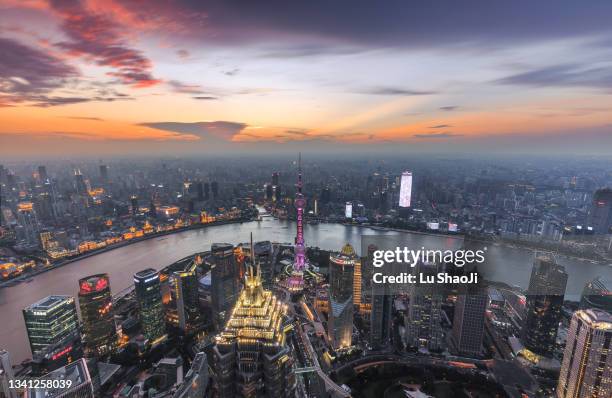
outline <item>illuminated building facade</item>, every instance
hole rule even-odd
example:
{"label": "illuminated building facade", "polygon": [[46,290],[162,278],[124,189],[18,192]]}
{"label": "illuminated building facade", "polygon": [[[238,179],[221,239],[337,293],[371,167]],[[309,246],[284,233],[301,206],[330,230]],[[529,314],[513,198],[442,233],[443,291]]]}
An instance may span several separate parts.
{"label": "illuminated building facade", "polygon": [[160,276],[156,270],[150,268],[137,272],[134,276],[134,281],[136,297],[139,307],[139,312],[143,334],[150,343],[154,344],[163,339],[166,334],[164,311],[162,300]]}
{"label": "illuminated building facade", "polygon": [[110,287],[109,279],[107,274],[97,274],[79,280],[79,291],[78,296],[82,322],[83,326],[83,337],[85,345],[85,353],[87,357],[100,357],[112,353],[116,346],[117,342],[117,335],[112,308],[112,298]]}
{"label": "illuminated building facade", "polygon": [[67,296],[56,295],[49,296],[27,307],[23,311],[23,315],[32,353],[32,355],[42,350],[48,346],[56,344],[75,331],[77,331],[78,325],[78,321],[76,307],[73,297]]}
{"label": "illuminated building facade", "polygon": [[216,330],[222,330],[234,306],[240,290],[239,283],[239,267],[234,252],[234,246],[227,243],[214,243],[211,248],[211,259],[212,263],[211,276],[211,297],[213,312],[215,317],[214,322]]}
{"label": "illuminated building facade", "polygon": [[245,286],[238,299],[224,330],[217,336],[212,351],[213,361],[212,366],[214,383],[217,396],[221,398],[230,397],[294,397],[296,384],[291,353],[286,341],[290,326],[286,318],[287,307],[278,300],[270,291],[263,289],[259,267],[255,270],[250,265],[245,278]]}
{"label": "illuminated building facade", "polygon": [[412,173],[409,171],[404,171],[401,176],[400,184],[399,205],[402,208],[409,208],[411,205],[412,183]]}
{"label": "illuminated building facade", "polygon": [[303,274],[307,264],[306,253],[306,248],[304,238],[303,224],[304,218],[304,210],[306,205],[306,201],[302,192],[303,183],[302,181],[301,158],[301,153],[298,160],[298,180],[296,186],[297,190],[294,202],[296,209],[296,232],[294,252],[293,272],[288,281],[288,288],[292,291],[301,291],[304,285]]}
{"label": "illuminated building facade", "polygon": [[173,272],[174,286],[174,292],[176,303],[176,307],[178,315],[178,325],[180,329],[184,331],[191,330],[197,327],[200,320],[200,314],[198,294],[197,264],[192,260],[185,269]]}
{"label": "illuminated building facade", "polygon": [[23,232],[22,236],[28,244],[33,245],[38,245],[38,232],[39,226],[37,216],[32,202],[20,202],[17,207],[17,213],[19,225],[23,228]]}
{"label": "illuminated building facade", "polygon": [[571,320],[556,393],[558,398],[607,398],[612,396],[612,315],[599,310],[579,310],[574,313]]}
{"label": "illuminated building facade", "polygon": [[562,308],[568,276],[563,266],[559,265],[550,257],[541,256],[535,259],[527,294],[526,310],[527,311],[522,330],[522,341],[525,347],[534,353],[547,357],[551,357],[555,346],[558,326],[562,316]]}
{"label": "illuminated building facade", "polygon": [[350,244],[346,244],[342,249],[340,253],[334,253],[330,254],[330,275],[329,298],[328,337],[333,348],[337,349],[351,346],[352,342],[353,318],[353,304],[354,270],[355,264],[357,257],[353,248]]}
{"label": "illuminated building facade", "polygon": [[48,346],[34,354],[31,364],[32,370],[32,375],[36,376],[40,376],[67,365],[79,359],[83,358],[84,355],[80,332],[76,329],[57,343]]}

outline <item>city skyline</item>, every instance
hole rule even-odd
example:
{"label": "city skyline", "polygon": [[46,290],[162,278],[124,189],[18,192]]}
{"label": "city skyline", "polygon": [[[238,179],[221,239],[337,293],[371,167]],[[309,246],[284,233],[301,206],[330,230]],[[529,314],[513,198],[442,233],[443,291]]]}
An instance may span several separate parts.
{"label": "city skyline", "polygon": [[612,4],[593,1],[588,8],[572,2],[496,4],[472,0],[468,5],[449,2],[427,5],[410,2],[389,2],[385,7],[367,3],[286,4],[274,2],[259,5],[216,2],[149,2],[146,8],[133,1],[4,1],[0,1],[0,51],[7,55],[0,60],[0,153],[3,157],[89,155],[167,154],[262,153],[290,150],[323,152],[344,151],[480,152],[606,154],[612,143],[612,46],[609,39]]}

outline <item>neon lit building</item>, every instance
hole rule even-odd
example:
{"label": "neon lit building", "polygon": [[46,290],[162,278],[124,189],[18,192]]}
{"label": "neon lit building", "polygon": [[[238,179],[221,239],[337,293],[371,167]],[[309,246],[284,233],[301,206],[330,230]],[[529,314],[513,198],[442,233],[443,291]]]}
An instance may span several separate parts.
{"label": "neon lit building", "polygon": [[568,333],[568,337],[563,357],[558,385],[556,392],[558,398],[606,398],[612,396],[612,315],[601,310],[579,310],[573,314]]}
{"label": "neon lit building", "polygon": [[355,264],[357,257],[352,246],[347,243],[342,249],[340,253],[334,253],[330,255],[330,290],[329,294],[330,308],[328,322],[328,337],[334,349],[349,347],[352,343],[353,317],[353,304],[354,272]]}
{"label": "neon lit building", "polygon": [[404,171],[401,176],[400,187],[399,206],[402,207],[407,208],[411,206],[412,177],[412,173],[408,171]]}
{"label": "neon lit building", "polygon": [[87,357],[98,357],[107,355],[113,352],[117,343],[117,335],[112,308],[112,298],[110,287],[109,278],[107,274],[98,274],[79,279],[79,289],[78,296],[79,304],[83,326],[83,337],[85,345],[85,353]]}
{"label": "neon lit building", "polygon": [[296,384],[292,357],[287,341],[287,334],[292,328],[286,317],[287,306],[283,304],[271,292],[263,288],[259,264],[256,271],[250,265],[245,276],[245,285],[223,331],[217,336],[212,352],[213,361],[212,365],[214,385],[217,397],[294,397]]}

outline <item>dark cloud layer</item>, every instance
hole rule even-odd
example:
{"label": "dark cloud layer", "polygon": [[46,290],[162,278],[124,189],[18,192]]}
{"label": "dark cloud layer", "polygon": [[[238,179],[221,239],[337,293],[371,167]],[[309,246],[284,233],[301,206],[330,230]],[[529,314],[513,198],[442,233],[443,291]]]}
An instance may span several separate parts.
{"label": "dark cloud layer", "polygon": [[434,91],[430,91],[409,89],[396,87],[376,87],[361,91],[359,91],[360,93],[376,95],[404,96],[409,96],[432,95],[437,93]]}
{"label": "dark cloud layer", "polygon": [[389,0],[383,4],[366,0],[341,0],[333,1],[321,0],[290,2],[275,0],[256,2],[245,0],[215,0],[204,2],[192,0],[183,2],[191,11],[207,13],[209,27],[220,40],[246,40],[275,35],[278,31],[302,36],[307,35],[327,38],[350,43],[398,46],[424,46],[439,43],[489,42],[497,46],[509,42],[568,37],[597,33],[611,30],[612,3],[606,0],[593,0],[586,5],[572,0],[542,1],[517,0],[510,2],[479,0],[450,0],[428,1]]}
{"label": "dark cloud layer", "polygon": [[184,134],[192,134],[207,139],[218,139],[229,141],[247,127],[247,124],[243,123],[226,121],[215,121],[211,122],[195,122],[191,123],[171,122],[160,122],[142,123],[139,125],[166,131],[174,132]]}

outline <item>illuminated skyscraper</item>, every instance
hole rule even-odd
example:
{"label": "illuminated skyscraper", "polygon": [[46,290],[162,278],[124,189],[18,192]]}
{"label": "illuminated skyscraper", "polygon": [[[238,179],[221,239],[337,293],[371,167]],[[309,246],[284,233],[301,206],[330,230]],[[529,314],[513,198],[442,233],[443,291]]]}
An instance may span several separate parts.
{"label": "illuminated skyscraper", "polygon": [[303,182],[302,184],[301,153],[298,160],[298,180],[296,185],[297,189],[296,196],[294,203],[296,210],[297,219],[296,220],[296,233],[294,251],[293,273],[289,278],[289,282],[288,286],[291,291],[301,291],[304,283],[303,274],[307,264],[306,253],[306,248],[304,240],[303,222],[304,212],[306,201],[302,192]]}
{"label": "illuminated skyscraper", "polygon": [[522,330],[522,341],[526,348],[539,355],[551,357],[554,349],[559,323],[561,319],[563,302],[568,276],[563,266],[558,264],[550,257],[536,257],[533,267],[528,290],[526,307],[527,311]]}
{"label": "illuminated skyscraper", "polygon": [[411,205],[412,181],[412,173],[408,171],[404,171],[401,176],[399,202],[399,206],[403,208],[409,208]]}
{"label": "illuminated skyscraper", "polygon": [[166,333],[164,314],[161,291],[160,276],[158,272],[150,268],[137,272],[134,276],[134,281],[136,297],[139,307],[139,312],[143,333],[146,339],[153,344],[163,339]]}
{"label": "illuminated skyscraper", "polygon": [[354,278],[354,268],[357,257],[352,246],[347,243],[342,249],[340,253],[331,253],[330,258],[329,273],[330,271],[329,303],[328,336],[333,348],[337,349],[351,346],[352,342],[353,318],[353,300]]}
{"label": "illuminated skyscraper", "polygon": [[213,243],[211,250],[211,254],[212,268],[211,273],[212,305],[216,330],[222,330],[234,306],[239,293],[239,284],[240,278],[239,273],[239,269],[234,252],[234,246],[227,243]]}
{"label": "illuminated skyscraper", "polygon": [[260,269],[249,265],[245,279],[245,286],[224,329],[216,338],[212,353],[213,360],[212,367],[214,384],[217,396],[221,398],[230,397],[293,397],[295,393],[295,378],[291,353],[287,341],[287,335],[291,326],[286,317],[287,307],[278,300],[271,292],[264,289],[262,285]]}
{"label": "illuminated skyscraper", "polygon": [[28,244],[34,245],[38,245],[38,234],[39,226],[37,216],[32,202],[27,201],[18,203],[17,207],[17,211],[18,221],[20,225],[23,229],[23,237]]}
{"label": "illuminated skyscraper", "polygon": [[42,350],[48,346],[56,344],[73,332],[77,330],[78,326],[78,321],[76,307],[73,296],[49,296],[27,307],[23,311],[23,315],[30,344],[31,350],[33,354]]}
{"label": "illuminated skyscraper", "polygon": [[558,398],[608,398],[612,396],[612,315],[599,310],[579,310],[573,314],[569,329],[556,393]]}
{"label": "illuminated skyscraper", "polygon": [[184,331],[194,328],[198,323],[200,319],[200,314],[198,293],[197,265],[193,260],[182,270],[173,272],[174,286],[174,291],[176,302],[176,307],[178,314],[179,328]]}
{"label": "illuminated skyscraper", "polygon": [[99,357],[112,353],[116,346],[117,340],[116,326],[115,326],[112,308],[112,297],[110,289],[109,279],[107,274],[97,274],[79,280],[79,292],[78,294],[79,304],[83,326],[83,337],[85,344],[85,350],[86,356]]}

